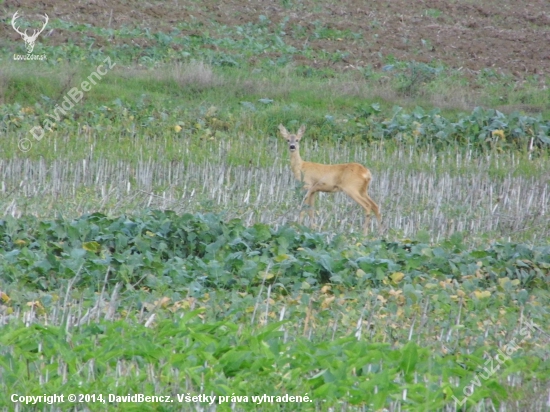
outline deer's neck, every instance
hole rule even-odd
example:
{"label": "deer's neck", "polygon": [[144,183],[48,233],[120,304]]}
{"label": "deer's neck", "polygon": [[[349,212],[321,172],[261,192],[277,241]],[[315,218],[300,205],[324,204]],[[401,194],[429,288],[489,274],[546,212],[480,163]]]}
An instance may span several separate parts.
{"label": "deer's neck", "polygon": [[290,160],[291,168],[295,178],[296,179],[301,181],[303,179],[302,174],[303,169],[302,169],[304,161],[302,159],[299,152],[299,149],[297,149],[293,152],[291,152],[290,156]]}

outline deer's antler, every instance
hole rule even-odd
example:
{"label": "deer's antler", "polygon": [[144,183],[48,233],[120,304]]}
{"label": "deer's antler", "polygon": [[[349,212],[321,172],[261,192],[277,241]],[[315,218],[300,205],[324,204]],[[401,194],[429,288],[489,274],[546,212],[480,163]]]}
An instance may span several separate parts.
{"label": "deer's antler", "polygon": [[17,33],[24,37],[26,36],[26,30],[24,34],[20,31],[19,30],[15,25],[16,20],[21,16],[18,15],[18,11],[17,10],[13,16],[12,21],[12,26]]}
{"label": "deer's antler", "polygon": [[47,14],[44,14],[45,21],[42,28],[34,35],[33,34],[33,38],[34,36],[38,36],[45,28],[49,20],[49,18]]}
{"label": "deer's antler", "polygon": [[22,36],[25,40],[35,40],[38,36],[45,28],[49,20],[49,16],[46,14],[44,14],[45,21],[42,28],[39,30],[33,30],[33,32],[32,36],[28,36],[27,33],[28,28],[27,30],[26,28],[25,32],[21,32],[18,27],[16,27],[15,23],[18,18],[21,17],[18,13],[18,11],[15,11],[17,12],[13,15],[12,22],[12,26],[16,32]]}

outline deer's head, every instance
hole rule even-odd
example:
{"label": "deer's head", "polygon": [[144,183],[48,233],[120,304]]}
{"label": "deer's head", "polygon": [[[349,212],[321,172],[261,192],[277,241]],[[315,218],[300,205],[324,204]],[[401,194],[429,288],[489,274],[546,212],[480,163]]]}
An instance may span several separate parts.
{"label": "deer's head", "polygon": [[278,128],[283,138],[288,142],[290,151],[293,152],[299,148],[299,142],[305,132],[306,126],[302,125],[299,129],[296,134],[290,134],[287,130],[281,123]]}
{"label": "deer's head", "polygon": [[44,15],[45,22],[40,30],[34,29],[32,35],[27,35],[27,29],[22,33],[15,24],[16,20],[20,17],[16,11],[12,18],[12,26],[17,33],[20,34],[24,41],[25,41],[27,53],[32,53],[35,45],[36,40],[38,36],[45,28],[49,20],[49,18],[47,14]]}

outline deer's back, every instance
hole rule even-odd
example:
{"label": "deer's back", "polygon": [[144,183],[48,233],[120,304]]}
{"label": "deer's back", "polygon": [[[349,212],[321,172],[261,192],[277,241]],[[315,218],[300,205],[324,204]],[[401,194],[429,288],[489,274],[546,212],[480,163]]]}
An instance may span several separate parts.
{"label": "deer's back", "polygon": [[[304,182],[309,185],[316,185],[326,187],[326,189],[334,188],[338,188],[347,183],[348,184],[354,181],[363,181],[367,179],[370,180],[371,176],[370,171],[362,165],[358,163],[349,163],[343,164],[327,165],[309,162],[304,162],[302,168],[304,176]],[[329,191],[335,191],[333,189]]]}

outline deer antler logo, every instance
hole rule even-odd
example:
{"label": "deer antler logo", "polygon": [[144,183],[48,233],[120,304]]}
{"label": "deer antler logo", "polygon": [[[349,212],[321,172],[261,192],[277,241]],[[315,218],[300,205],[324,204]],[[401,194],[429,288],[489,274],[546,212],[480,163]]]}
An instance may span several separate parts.
{"label": "deer antler logo", "polygon": [[44,15],[45,21],[41,29],[39,30],[34,29],[32,34],[30,37],[27,33],[28,28],[22,33],[15,24],[16,20],[20,17],[16,11],[12,18],[12,26],[17,33],[21,35],[21,36],[25,42],[28,55],[32,53],[35,45],[36,40],[38,36],[45,28],[49,20],[49,18],[47,14]]}

